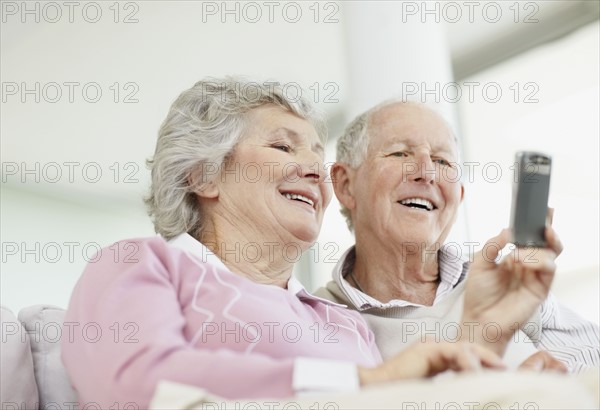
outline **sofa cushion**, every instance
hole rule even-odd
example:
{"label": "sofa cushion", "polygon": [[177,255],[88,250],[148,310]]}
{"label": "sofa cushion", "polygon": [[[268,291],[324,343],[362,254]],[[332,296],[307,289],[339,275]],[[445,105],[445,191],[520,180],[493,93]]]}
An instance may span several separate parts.
{"label": "sofa cushion", "polygon": [[68,329],[63,330],[63,325],[65,313],[64,309],[48,305],[36,305],[20,310],[18,317],[29,334],[33,357],[34,369],[39,393],[40,409],[72,409],[77,401],[77,396],[71,385],[65,369],[61,360],[61,337],[69,337]]}
{"label": "sofa cushion", "polygon": [[1,381],[0,385],[1,409],[35,409],[38,405],[38,391],[35,378],[33,361],[28,334],[12,312],[4,307],[0,307],[0,318],[2,337],[2,353],[0,357],[0,365]]}

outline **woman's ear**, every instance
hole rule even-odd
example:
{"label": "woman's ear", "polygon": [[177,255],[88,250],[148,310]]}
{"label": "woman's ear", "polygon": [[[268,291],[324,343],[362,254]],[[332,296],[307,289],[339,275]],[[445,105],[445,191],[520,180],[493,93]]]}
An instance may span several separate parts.
{"label": "woman's ear", "polygon": [[216,179],[212,179],[208,181],[205,181],[206,177],[200,169],[191,173],[188,177],[188,182],[192,191],[201,198],[212,199],[219,197],[219,191]]}
{"label": "woman's ear", "polygon": [[333,164],[331,171],[331,176],[334,192],[340,203],[350,210],[355,209],[354,187],[356,171],[350,168],[346,163],[337,162]]}

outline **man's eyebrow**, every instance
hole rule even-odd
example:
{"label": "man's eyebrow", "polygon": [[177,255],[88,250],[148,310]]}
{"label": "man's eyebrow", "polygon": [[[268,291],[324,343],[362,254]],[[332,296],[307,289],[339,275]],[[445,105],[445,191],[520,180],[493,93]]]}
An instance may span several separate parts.
{"label": "man's eyebrow", "polygon": [[400,144],[404,145],[409,146],[411,145],[409,140],[405,138],[392,138],[385,142],[383,146],[385,147],[389,147]]}
{"label": "man's eyebrow", "polygon": [[[414,147],[410,139],[411,138],[407,138],[397,137],[399,138],[394,138],[386,142],[382,148],[387,149],[396,145],[403,145],[409,148]],[[432,153],[440,154],[440,153],[457,156],[457,152],[454,152],[451,146],[438,146],[440,145],[432,147]]]}
{"label": "man's eyebrow", "polygon": [[441,153],[450,155],[454,155],[456,154],[451,148],[447,147],[436,147],[433,151],[436,153]]}

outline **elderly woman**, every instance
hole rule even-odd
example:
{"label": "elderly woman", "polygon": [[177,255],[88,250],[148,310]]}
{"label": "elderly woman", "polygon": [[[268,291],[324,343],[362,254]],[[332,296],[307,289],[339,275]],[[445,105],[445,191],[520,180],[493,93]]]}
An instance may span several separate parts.
{"label": "elderly woman", "polygon": [[202,81],[178,96],[160,130],[155,155],[151,161],[152,187],[147,203],[157,232],[161,236],[123,241],[102,251],[86,269],[73,293],[66,319],[83,327],[63,340],[63,360],[83,405],[92,402],[105,409],[116,405],[146,408],[160,379],[197,386],[226,398],[291,397],[301,392],[348,391],[367,384],[432,375],[449,368],[457,370],[501,366],[499,358],[483,348],[461,344],[418,344],[383,364],[372,335],[360,315],[338,304],[310,295],[292,275],[293,261],[317,239],[325,209],[331,197],[323,166],[325,129],[321,120],[304,100],[292,101],[285,96],[281,87],[270,83],[262,85],[230,79]]}

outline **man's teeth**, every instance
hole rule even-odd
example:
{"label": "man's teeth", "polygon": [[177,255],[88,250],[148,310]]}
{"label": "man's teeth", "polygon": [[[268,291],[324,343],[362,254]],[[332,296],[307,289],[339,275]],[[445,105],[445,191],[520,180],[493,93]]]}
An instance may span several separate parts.
{"label": "man's teeth", "polygon": [[302,195],[290,193],[285,193],[284,196],[289,199],[292,200],[299,200],[304,202],[308,204],[312,207],[314,207],[314,202],[310,199]]}
{"label": "man's teeth", "polygon": [[425,199],[419,198],[410,198],[400,201],[401,205],[413,206],[425,208],[429,211],[433,210],[434,208],[433,204],[429,201]]}

